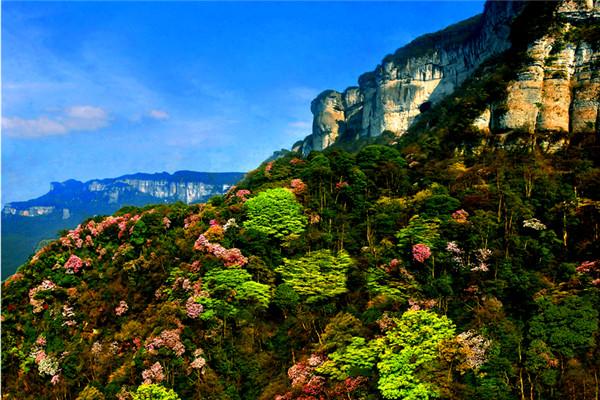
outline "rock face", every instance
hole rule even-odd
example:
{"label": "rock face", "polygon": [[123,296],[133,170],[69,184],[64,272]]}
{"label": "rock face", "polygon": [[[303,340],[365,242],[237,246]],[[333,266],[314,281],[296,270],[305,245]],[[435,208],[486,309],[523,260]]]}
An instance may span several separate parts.
{"label": "rock face", "polygon": [[[418,115],[450,94],[470,76],[484,61],[510,48],[511,23],[526,5],[522,2],[506,1],[487,1],[484,13],[432,34],[422,36],[384,59],[375,70],[359,77],[359,87],[351,87],[342,92],[328,90],[320,94],[310,105],[314,117],[312,134],[291,149],[306,154],[312,150],[321,150],[340,140],[353,140],[381,135],[385,131],[390,131],[399,136],[406,132]],[[547,36],[532,44],[529,50],[531,60],[515,82],[511,83],[506,104],[492,106],[474,124],[482,130],[500,131],[512,129],[572,131],[576,132],[596,128],[598,116],[598,49],[594,49],[593,44],[578,39],[571,43],[552,36]],[[569,0],[561,2],[556,15],[564,21],[562,35],[567,35],[572,28],[598,22],[599,0]]]}
{"label": "rock face", "polygon": [[592,24],[600,24],[600,2],[583,1],[579,2],[568,1],[561,4],[558,9],[559,17],[562,21],[560,32],[554,32],[543,37],[531,44],[527,52],[528,60],[515,81],[509,84],[507,101],[497,107],[506,111],[493,113],[497,117],[491,120],[490,128],[494,131],[512,130],[516,129],[532,133],[539,131],[546,131],[579,133],[597,130],[600,101],[600,54],[597,43],[590,43],[583,33]]}

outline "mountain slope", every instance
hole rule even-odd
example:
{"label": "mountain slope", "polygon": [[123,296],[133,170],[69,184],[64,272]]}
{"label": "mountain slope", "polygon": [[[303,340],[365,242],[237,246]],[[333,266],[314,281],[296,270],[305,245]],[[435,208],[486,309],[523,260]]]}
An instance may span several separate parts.
{"label": "mountain slope", "polygon": [[555,10],[573,3],[527,3],[511,26],[509,50],[481,64],[454,92],[425,111],[393,145],[362,145],[358,151],[344,151],[339,144],[307,155],[285,152],[248,173],[236,188],[201,205],[176,204],[124,209],[114,216],[91,218],[39,251],[21,270],[3,284],[2,374],[3,394],[9,399],[142,399],[150,391],[156,399],[484,399],[596,399],[599,390],[600,228],[600,140],[596,131],[576,132],[558,146],[545,133],[510,130],[498,138],[472,124],[489,105],[507,101],[516,73],[531,62],[526,52],[551,29],[567,24]]}
{"label": "mountain slope", "polygon": [[34,252],[40,241],[54,238],[61,229],[74,228],[81,220],[97,215],[108,215],[125,206],[134,206],[181,201],[187,203],[202,202],[215,195],[222,194],[243,177],[244,173],[208,173],[188,171],[179,171],[172,174],[164,173],[147,174],[141,173],[122,176],[117,178],[99,179],[82,182],[71,180],[63,182],[53,182],[48,193],[38,198],[28,201],[8,203],[2,211],[2,280],[14,273],[17,267],[26,261],[27,257]]}

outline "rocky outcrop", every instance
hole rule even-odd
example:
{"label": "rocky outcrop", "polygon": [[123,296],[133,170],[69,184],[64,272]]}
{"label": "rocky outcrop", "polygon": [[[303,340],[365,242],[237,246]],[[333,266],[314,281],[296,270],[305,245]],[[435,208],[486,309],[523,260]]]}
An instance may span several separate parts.
{"label": "rocky outcrop", "polygon": [[[387,130],[398,136],[406,132],[418,115],[455,91],[485,61],[511,47],[511,24],[527,4],[523,2],[507,1],[488,1],[482,14],[433,34],[422,36],[383,60],[375,70],[359,77],[359,87],[351,87],[342,92],[328,90],[320,94],[310,105],[314,117],[312,134],[291,149],[306,154],[312,150],[321,150],[337,142],[378,136]],[[530,45],[529,61],[508,89],[509,95],[505,103],[489,105],[488,110],[473,124],[484,131],[504,131],[514,129],[577,132],[596,128],[598,116],[598,51],[593,44],[569,34],[579,27],[598,23],[599,0],[563,0],[557,8],[556,17],[562,23],[561,39],[548,35]]]}
{"label": "rocky outcrop", "polygon": [[519,130],[533,133],[538,131],[567,132],[578,133],[598,130],[598,123],[600,103],[600,58],[599,43],[594,43],[586,37],[585,33],[591,25],[600,24],[600,1],[594,5],[591,1],[576,2],[570,1],[562,4],[558,9],[558,18],[563,19],[559,31],[548,34],[531,44],[527,51],[527,61],[515,81],[511,82],[508,88],[506,101],[497,107],[503,112],[497,112],[495,117],[490,123],[490,128],[494,131]]}

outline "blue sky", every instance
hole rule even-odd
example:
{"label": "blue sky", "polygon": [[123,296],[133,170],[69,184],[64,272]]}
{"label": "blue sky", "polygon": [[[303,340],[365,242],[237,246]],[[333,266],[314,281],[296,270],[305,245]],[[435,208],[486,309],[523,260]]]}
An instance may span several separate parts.
{"label": "blue sky", "polygon": [[360,74],[373,69],[385,55],[420,35],[433,31],[483,11],[483,2],[296,2],[292,3],[210,2],[2,2],[2,203],[33,198],[46,193],[51,181],[113,177],[129,173],[188,170],[207,171],[246,171],[254,168],[275,150],[288,147],[311,132],[310,100],[321,91],[355,85]]}

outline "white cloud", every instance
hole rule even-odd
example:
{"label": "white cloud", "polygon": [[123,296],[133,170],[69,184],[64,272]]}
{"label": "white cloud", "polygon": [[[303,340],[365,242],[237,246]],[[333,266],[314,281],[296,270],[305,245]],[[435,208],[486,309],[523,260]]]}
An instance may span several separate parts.
{"label": "white cloud", "polygon": [[54,120],[52,120],[44,116],[34,119],[24,119],[17,117],[2,117],[2,129],[8,136],[23,137],[37,137],[55,135],[61,135],[66,133],[66,127],[62,124]]}
{"label": "white cloud", "polygon": [[165,120],[169,118],[170,116],[167,112],[163,110],[153,109],[148,114],[149,117],[156,120]]}
{"label": "white cloud", "polygon": [[108,113],[102,108],[84,105],[80,105],[67,108],[57,115],[50,117],[44,115],[36,118],[28,119],[17,117],[2,117],[2,131],[8,136],[20,138],[33,138],[57,135],[64,135],[72,132],[89,131],[94,131],[102,128],[108,125],[109,121]]}

